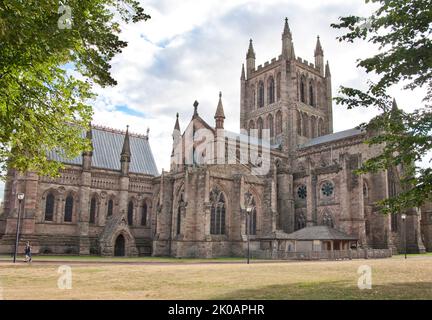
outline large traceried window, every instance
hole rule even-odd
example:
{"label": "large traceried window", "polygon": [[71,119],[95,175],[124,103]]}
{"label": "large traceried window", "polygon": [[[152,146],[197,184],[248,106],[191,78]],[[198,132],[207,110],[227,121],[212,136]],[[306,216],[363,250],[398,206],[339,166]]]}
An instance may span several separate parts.
{"label": "large traceried window", "polygon": [[214,235],[225,234],[225,227],[226,205],[226,201],[224,195],[218,188],[214,188],[210,193],[211,209],[211,220],[210,233]]}
{"label": "large traceried window", "polygon": [[46,196],[45,211],[45,216],[44,220],[47,221],[53,221],[54,211],[55,198],[53,194],[51,193],[50,193]]}
{"label": "large traceried window", "polygon": [[65,222],[72,222],[73,209],[73,205],[74,199],[72,195],[68,195],[65,202],[64,219]]}

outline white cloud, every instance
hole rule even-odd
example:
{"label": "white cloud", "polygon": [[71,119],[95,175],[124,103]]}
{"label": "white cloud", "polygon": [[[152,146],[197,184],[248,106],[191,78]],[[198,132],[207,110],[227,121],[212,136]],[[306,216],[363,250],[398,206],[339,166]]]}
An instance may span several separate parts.
{"label": "white cloud", "polygon": [[[132,131],[143,133],[150,127],[150,142],[159,170],[169,167],[172,140],[171,136],[176,112],[180,113],[180,127],[185,128],[192,115],[193,109],[192,105],[195,99],[200,102],[198,113],[212,125],[213,116],[218,100],[218,91],[222,90],[227,130],[239,131],[240,70],[247,50],[249,38],[253,38],[257,59],[257,66],[278,56],[281,50],[281,34],[285,16],[289,18],[296,54],[312,63],[317,34],[321,39],[325,56],[329,60],[332,74],[333,95],[337,95],[337,88],[341,85],[360,87],[364,86],[367,78],[363,71],[356,67],[356,59],[370,55],[374,49],[368,43],[358,42],[354,44],[340,43],[336,38],[340,31],[331,28],[329,24],[337,22],[338,17],[353,14],[368,15],[373,7],[358,1],[334,0],[307,1],[301,0],[232,1],[228,0],[189,0],[185,1],[163,0],[142,1],[144,9],[153,17],[149,21],[125,26],[121,37],[128,42],[128,47],[113,60],[112,72],[118,84],[115,88],[98,89],[99,96],[95,104],[95,123],[123,129],[129,124]],[[371,110],[347,110],[343,107],[334,105],[334,130],[338,131],[353,127],[371,118],[375,113]],[[115,110],[119,104],[143,113],[145,117],[132,116]],[[395,89],[394,94],[402,106],[412,102],[409,96]]]}

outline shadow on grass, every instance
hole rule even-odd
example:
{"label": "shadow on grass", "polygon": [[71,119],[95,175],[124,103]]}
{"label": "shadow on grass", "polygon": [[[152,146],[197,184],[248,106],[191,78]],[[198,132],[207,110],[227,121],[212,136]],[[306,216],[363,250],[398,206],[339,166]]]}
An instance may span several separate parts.
{"label": "shadow on grass", "polygon": [[355,283],[350,283],[343,281],[330,281],[328,282],[306,282],[283,285],[275,285],[265,286],[254,289],[247,289],[235,290],[225,295],[213,297],[216,299],[224,299],[229,300],[238,299],[242,300],[253,299],[260,299],[305,300],[372,300],[393,299],[397,300],[416,299],[432,299],[432,282],[391,283],[384,285],[373,285],[371,289],[360,290]]}

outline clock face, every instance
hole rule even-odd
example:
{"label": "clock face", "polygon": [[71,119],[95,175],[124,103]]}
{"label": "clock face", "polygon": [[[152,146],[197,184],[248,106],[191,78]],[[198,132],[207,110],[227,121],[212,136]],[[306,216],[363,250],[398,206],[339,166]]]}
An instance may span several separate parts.
{"label": "clock face", "polygon": [[305,199],[307,196],[307,189],[305,185],[303,185],[299,187],[297,191],[297,194],[300,199]]}
{"label": "clock face", "polygon": [[322,186],[321,188],[322,194],[328,197],[332,195],[334,190],[334,187],[332,183],[330,182],[325,182]]}

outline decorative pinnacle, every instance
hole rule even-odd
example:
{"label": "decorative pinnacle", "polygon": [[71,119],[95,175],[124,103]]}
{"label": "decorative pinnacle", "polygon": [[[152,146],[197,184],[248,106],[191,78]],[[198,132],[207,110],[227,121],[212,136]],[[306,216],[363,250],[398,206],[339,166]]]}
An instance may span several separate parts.
{"label": "decorative pinnacle", "polygon": [[193,116],[196,117],[194,116],[198,116],[198,112],[197,109],[199,104],[197,100],[196,99],[193,105],[194,107],[194,112]]}
{"label": "decorative pinnacle", "polygon": [[322,56],[324,55],[322,47],[320,42],[320,38],[318,34],[317,39],[315,51],[315,54],[313,55],[318,56]]}
{"label": "decorative pinnacle", "polygon": [[250,39],[249,46],[247,54],[246,59],[251,59],[249,58],[256,59],[255,54],[252,42],[253,42],[252,39]]}
{"label": "decorative pinnacle", "polygon": [[285,21],[283,33],[284,36],[287,35],[291,37],[291,33],[288,22],[288,18],[286,16]]}

